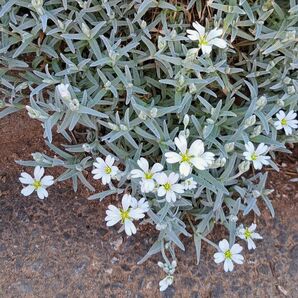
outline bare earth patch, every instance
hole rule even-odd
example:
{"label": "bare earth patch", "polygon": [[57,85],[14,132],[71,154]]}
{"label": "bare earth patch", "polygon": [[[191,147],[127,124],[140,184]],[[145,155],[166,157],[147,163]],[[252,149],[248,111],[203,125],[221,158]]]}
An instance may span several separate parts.
{"label": "bare earth patch", "polygon": [[[141,231],[134,237],[127,238],[124,234],[119,235],[114,228],[107,229],[104,222],[105,210],[109,202],[108,198],[103,203],[87,201],[88,192],[83,189],[75,195],[69,183],[62,183],[49,188],[50,197],[43,202],[33,196],[27,199],[20,194],[21,186],[18,180],[21,168],[13,161],[19,159],[30,159],[30,153],[45,150],[42,132],[39,122],[33,122],[23,112],[5,118],[0,121],[0,266],[0,297],[161,297],[298,297],[297,287],[298,281],[298,191],[297,183],[289,182],[294,177],[298,164],[297,147],[291,157],[279,155],[278,159],[282,173],[270,172],[269,187],[276,189],[272,196],[277,218],[272,219],[268,211],[262,207],[263,219],[255,218],[259,230],[265,240],[257,242],[257,250],[253,253],[245,252],[246,262],[244,266],[237,266],[233,273],[224,274],[222,266],[217,266],[213,261],[213,249],[204,245],[200,266],[195,265],[195,254],[191,239],[183,239],[186,243],[187,253],[178,253],[179,265],[175,279],[174,287],[169,288],[164,294],[160,294],[157,285],[164,272],[157,267],[158,256],[141,265],[136,265],[137,261],[145,254],[154,240],[146,227],[140,227]],[[219,230],[212,235],[213,240],[218,241],[223,238]],[[255,219],[251,215],[247,223]],[[58,172],[50,172],[57,176]]]}

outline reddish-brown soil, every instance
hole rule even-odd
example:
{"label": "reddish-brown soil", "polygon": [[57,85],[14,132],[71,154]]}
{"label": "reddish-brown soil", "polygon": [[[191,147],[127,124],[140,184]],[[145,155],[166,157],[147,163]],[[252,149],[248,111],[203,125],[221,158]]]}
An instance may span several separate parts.
{"label": "reddish-brown soil", "polygon": [[[222,267],[213,262],[214,248],[204,245],[202,251],[202,259],[198,267],[195,263],[195,254],[191,239],[184,239],[187,249],[186,253],[178,253],[178,267],[174,285],[163,294],[158,292],[158,282],[164,273],[156,266],[159,256],[154,257],[141,266],[136,264],[153,242],[156,235],[143,227],[135,237],[126,238],[124,234],[117,234],[117,230],[113,228],[107,229],[104,222],[105,210],[110,200],[102,202],[91,202],[86,199],[89,193],[82,187],[77,194],[73,192],[69,183],[62,183],[49,188],[50,197],[43,202],[34,196],[24,197],[20,194],[21,186],[17,179],[22,169],[14,161],[18,159],[30,159],[31,152],[46,151],[39,122],[31,121],[24,112],[0,119],[0,297],[139,297],[298,297],[298,245],[297,184],[288,180],[295,177],[298,164],[297,152],[291,157],[279,156],[278,161],[281,167],[281,173],[270,172],[270,181],[268,187],[276,189],[271,198],[277,214],[273,220],[266,209],[262,206],[262,218],[255,218],[259,230],[265,240],[257,242],[257,250],[251,254],[245,249],[246,264],[237,267],[233,273],[225,274]],[[219,230],[212,235],[213,241],[219,241],[222,237]],[[254,219],[251,215],[247,220],[248,224]],[[58,172],[48,171],[57,176]]]}

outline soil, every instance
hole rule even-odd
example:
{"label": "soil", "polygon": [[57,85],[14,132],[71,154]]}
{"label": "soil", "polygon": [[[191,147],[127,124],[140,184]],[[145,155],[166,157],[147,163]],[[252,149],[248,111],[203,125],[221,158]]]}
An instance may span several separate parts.
{"label": "soil", "polygon": [[[250,252],[245,249],[246,264],[236,267],[232,273],[224,274],[222,266],[213,262],[214,248],[203,244],[201,261],[199,265],[195,265],[195,252],[191,239],[183,239],[186,246],[186,252],[178,253],[178,266],[174,285],[161,295],[158,289],[158,282],[164,275],[162,271],[156,264],[161,258],[157,255],[141,265],[136,264],[146,252],[154,241],[156,233],[144,227],[133,237],[127,237],[123,234],[118,234],[115,228],[107,228],[104,221],[106,207],[114,198],[107,199],[102,202],[92,202],[87,200],[89,192],[82,187],[77,194],[72,191],[70,183],[61,183],[49,188],[50,197],[43,201],[34,196],[24,197],[20,194],[21,186],[18,180],[19,175],[23,168],[14,162],[19,159],[31,159],[30,153],[38,151],[46,152],[40,123],[29,119],[25,113],[17,113],[0,120],[0,272],[0,297],[139,297],[286,297],[298,297],[298,245],[297,184],[288,180],[297,177],[298,157],[297,147],[291,157],[278,155],[281,173],[270,171],[269,188],[274,188],[275,192],[271,196],[277,216],[273,219],[263,205],[261,218],[247,217],[247,224],[253,220],[257,223],[259,232],[265,239],[257,242],[256,252]],[[217,242],[223,238],[219,229],[212,234],[212,240]],[[57,177],[58,171],[47,171]]]}

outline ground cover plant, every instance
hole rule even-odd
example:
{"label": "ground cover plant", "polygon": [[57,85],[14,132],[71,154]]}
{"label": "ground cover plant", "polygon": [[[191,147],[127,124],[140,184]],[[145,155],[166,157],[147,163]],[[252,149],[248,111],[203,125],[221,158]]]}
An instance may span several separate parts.
{"label": "ground cover plant", "polygon": [[[256,230],[256,225],[244,226],[239,220],[251,212],[262,217],[259,207],[262,200],[274,217],[274,211],[268,195],[274,190],[266,189],[267,167],[279,170],[274,161],[276,151],[290,152],[285,146],[286,142],[297,142],[298,40],[297,34],[298,4],[296,0],[284,1],[263,0],[165,1],[148,0],[122,1],[59,1],[55,0],[7,1],[0,0],[0,69],[1,117],[23,109],[28,110],[28,116],[41,122],[46,143],[53,155],[33,151],[31,161],[17,161],[21,166],[34,167],[33,176],[26,172],[21,172],[22,194],[28,196],[36,191],[39,200],[48,197],[47,187],[70,178],[75,192],[81,184],[95,192],[93,185],[102,183],[106,190],[90,195],[89,200],[103,200],[115,195],[118,203],[107,208],[105,221],[108,226],[116,226],[129,236],[135,234],[140,223],[153,225],[159,232],[159,236],[140,263],[160,252],[163,261],[157,264],[166,273],[160,284],[161,292],[173,283],[175,270],[179,263],[175,253],[177,249],[186,250],[180,236],[193,237],[198,263],[201,255],[201,244],[203,240],[215,247],[214,262],[223,264],[223,270],[232,271],[235,264],[242,264],[245,260],[242,246],[246,241],[248,250],[256,249],[256,240],[263,238]],[[216,225],[223,225],[227,231],[228,238],[213,244],[207,237]],[[65,172],[58,177],[44,176],[47,167],[63,167]],[[66,140],[60,144],[53,144],[53,134],[61,134]],[[92,173],[93,179],[87,179],[88,173]]]}

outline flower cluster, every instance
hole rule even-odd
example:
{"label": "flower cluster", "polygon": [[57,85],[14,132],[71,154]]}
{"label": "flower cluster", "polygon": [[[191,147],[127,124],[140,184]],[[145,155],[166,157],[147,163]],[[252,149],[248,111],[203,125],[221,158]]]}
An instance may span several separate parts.
{"label": "flower cluster", "polygon": [[[234,267],[233,262],[237,264],[244,264],[244,258],[241,254],[243,247],[236,243],[231,246],[227,240],[223,238],[223,240],[219,242],[218,248],[218,252],[214,253],[214,259],[215,263],[220,263],[224,262],[224,272],[233,271]],[[249,250],[257,248],[253,240],[254,239],[263,239],[261,235],[255,232],[256,224],[252,224],[251,226],[246,228],[242,225],[239,226],[237,230],[237,236],[241,239],[246,240]]]}
{"label": "flower cluster", "polygon": [[109,205],[106,212],[107,216],[104,218],[107,222],[107,226],[112,226],[120,222],[124,227],[125,232],[129,236],[136,233],[136,228],[133,221],[141,219],[145,217],[145,213],[149,210],[149,205],[147,201],[143,198],[138,201],[135,198],[128,194],[125,194],[122,199],[122,208],[118,208],[113,205]]}

